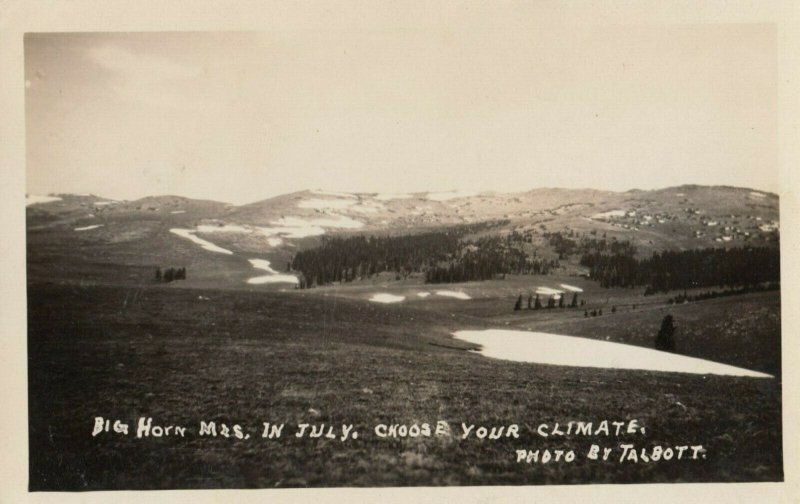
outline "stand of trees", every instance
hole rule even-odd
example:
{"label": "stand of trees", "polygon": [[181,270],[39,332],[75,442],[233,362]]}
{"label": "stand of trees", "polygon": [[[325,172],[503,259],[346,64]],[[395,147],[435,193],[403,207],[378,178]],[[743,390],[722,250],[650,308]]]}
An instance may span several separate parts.
{"label": "stand of trees", "polygon": [[158,267],[155,272],[155,277],[156,281],[168,283],[177,280],[182,280],[186,279],[186,268],[184,267],[175,269],[171,267],[163,271]]}
{"label": "stand of trees", "polygon": [[[573,293],[572,301],[567,306],[565,299],[565,294],[560,295],[557,303],[554,295],[548,296],[546,308],[548,309],[552,309],[558,306],[558,308],[578,308],[578,297],[577,292]],[[539,310],[544,308],[538,294],[534,295],[529,292],[527,300],[527,310]],[[523,295],[520,293],[514,306],[514,311],[518,311],[522,310],[523,300]]]}
{"label": "stand of trees", "polygon": [[386,272],[394,272],[397,279],[408,277],[412,273],[424,273],[426,283],[442,283],[484,280],[507,274],[546,274],[559,263],[526,254],[523,248],[524,238],[490,236],[468,239],[467,236],[505,223],[500,221],[447,228],[442,230],[409,235],[391,236],[380,236],[324,237],[319,247],[298,252],[288,265],[290,269],[302,273],[301,288],[338,282],[348,282]]}
{"label": "stand of trees", "polygon": [[487,280],[503,274],[548,274],[552,268],[557,267],[557,261],[550,261],[528,255],[521,247],[516,246],[509,240],[505,240],[496,236],[478,238],[476,241],[462,242],[463,250],[450,260],[441,261],[425,270],[425,282],[430,283],[444,283],[480,280]]}
{"label": "stand of trees", "polygon": [[600,239],[587,236],[583,236],[577,237],[575,232],[571,230],[562,234],[560,231],[543,233],[549,244],[558,255],[561,260],[571,255],[579,253],[584,255],[593,253],[602,254],[609,253],[615,255],[620,255],[633,256],[636,252],[636,247],[628,240],[618,241],[615,237],[610,240],[606,239],[605,234]]}
{"label": "stand of trees", "polygon": [[687,295],[686,291],[676,296],[668,298],[668,304],[680,304],[686,302],[692,302],[744,294],[754,292],[758,292],[774,290],[778,290],[780,287],[778,283],[771,282],[753,286],[747,286],[739,288],[733,288],[720,291],[709,291],[695,294]]}
{"label": "stand of trees", "polygon": [[597,253],[585,254],[581,259],[581,264],[589,268],[589,277],[599,282],[604,287],[630,287],[647,284],[647,294],[700,287],[717,286],[733,287],[738,285],[753,286],[765,282],[774,282],[780,280],[780,254],[778,248],[766,247],[746,247],[742,248],[719,249],[713,248],[682,251],[672,251],[656,252],[648,259],[638,260],[629,254],[605,254]]}

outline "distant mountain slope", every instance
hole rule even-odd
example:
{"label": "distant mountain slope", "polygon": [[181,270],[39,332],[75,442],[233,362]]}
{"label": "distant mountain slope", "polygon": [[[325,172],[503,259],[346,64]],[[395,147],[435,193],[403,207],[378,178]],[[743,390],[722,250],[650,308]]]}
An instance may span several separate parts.
{"label": "distant mountain slope", "polygon": [[[635,190],[623,192],[544,188],[509,194],[490,192],[475,194],[440,192],[405,194],[343,193],[304,191],[287,194],[240,206],[176,196],[152,196],[133,201],[116,201],[93,195],[63,194],[28,198],[27,215],[29,259],[54,260],[66,254],[78,254],[84,259],[107,264],[123,263],[142,268],[163,264],[197,264],[213,278],[232,276],[238,282],[252,271],[251,259],[268,259],[280,272],[297,250],[317,245],[322,235],[353,234],[401,234],[490,220],[503,222],[485,233],[503,234],[515,231],[532,237],[531,246],[553,258],[548,234],[558,232],[568,236],[585,236],[630,241],[644,258],[653,251],[750,245],[777,246],[779,239],[779,196],[745,188],[688,185],[649,191]],[[227,273],[212,271],[220,263],[226,263]],[[222,258],[219,251],[225,251],[230,257]]]}

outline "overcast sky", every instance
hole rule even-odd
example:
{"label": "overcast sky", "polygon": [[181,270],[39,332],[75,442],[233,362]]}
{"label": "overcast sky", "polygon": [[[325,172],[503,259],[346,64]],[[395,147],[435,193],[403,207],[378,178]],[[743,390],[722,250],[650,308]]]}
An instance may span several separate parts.
{"label": "overcast sky", "polygon": [[620,26],[537,26],[532,22],[511,23],[491,29],[453,25],[440,29],[355,30],[334,32],[294,30],[270,33],[27,34],[25,42],[28,193],[75,192],[130,199],[147,195],[174,194],[243,203],[305,188],[361,192],[403,192],[452,189],[518,191],[541,187],[586,187],[617,190],[656,188],[687,183],[736,185],[771,191],[778,190],[776,31],[771,25]]}

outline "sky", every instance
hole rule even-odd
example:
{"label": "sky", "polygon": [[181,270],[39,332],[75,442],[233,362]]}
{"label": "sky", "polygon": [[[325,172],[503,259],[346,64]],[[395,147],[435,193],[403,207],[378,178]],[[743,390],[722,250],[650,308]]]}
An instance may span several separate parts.
{"label": "sky", "polygon": [[731,185],[778,192],[777,83],[776,28],[768,24],[669,25],[663,24],[629,26],[537,24],[533,21],[486,27],[451,24],[366,28],[333,31],[293,29],[255,32],[32,33],[25,36],[27,193],[90,193],[122,200],[169,193],[241,204],[304,189],[356,192],[477,191],[522,191],[544,186],[617,190],[658,188],[683,184]]}

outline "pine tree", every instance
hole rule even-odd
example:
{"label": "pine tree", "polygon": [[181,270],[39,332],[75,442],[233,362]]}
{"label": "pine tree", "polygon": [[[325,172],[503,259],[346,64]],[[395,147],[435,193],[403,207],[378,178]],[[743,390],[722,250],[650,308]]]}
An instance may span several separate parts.
{"label": "pine tree", "polygon": [[560,295],[559,298],[558,304],[559,308],[564,308],[565,306],[564,299],[564,295]]}
{"label": "pine tree", "polygon": [[542,307],[541,301],[538,294],[537,294],[535,298],[534,305],[534,309],[537,310],[541,309]]}
{"label": "pine tree", "polygon": [[529,295],[527,301],[527,308],[528,310],[532,309],[532,296],[529,292]]}
{"label": "pine tree", "polygon": [[656,338],[655,345],[656,349],[663,351],[674,352],[675,350],[675,344],[674,337],[675,329],[672,315],[667,314],[662,321],[661,327]]}
{"label": "pine tree", "polygon": [[578,306],[578,297],[577,292],[574,292],[570,306],[570,307],[574,308]]}
{"label": "pine tree", "polygon": [[522,304],[522,294],[520,294],[518,298],[514,307],[514,311],[518,311],[521,310]]}

